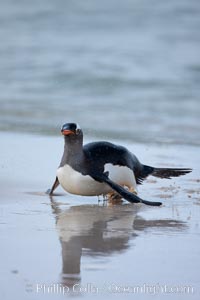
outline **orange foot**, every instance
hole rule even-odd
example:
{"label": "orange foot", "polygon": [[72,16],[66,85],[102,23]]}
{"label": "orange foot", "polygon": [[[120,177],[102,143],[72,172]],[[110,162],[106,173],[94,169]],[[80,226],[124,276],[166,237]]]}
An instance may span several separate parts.
{"label": "orange foot", "polygon": [[[116,192],[112,191],[114,192],[111,192],[106,195],[107,199],[110,204],[119,204],[123,202],[121,195],[120,195]],[[131,188],[123,187],[125,188],[131,193],[133,193],[137,195],[137,191],[132,187]]]}

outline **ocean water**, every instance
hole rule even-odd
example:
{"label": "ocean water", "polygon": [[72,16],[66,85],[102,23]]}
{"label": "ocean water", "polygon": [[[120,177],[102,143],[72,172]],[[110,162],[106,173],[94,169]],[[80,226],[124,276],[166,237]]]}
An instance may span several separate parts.
{"label": "ocean water", "polygon": [[70,121],[78,122],[89,137],[105,139],[111,138],[144,143],[159,143],[200,145],[200,124],[199,120],[200,110],[200,2],[196,0],[171,0],[167,1],[153,0],[41,0],[0,0],[0,131],[7,131],[58,135],[62,123]]}

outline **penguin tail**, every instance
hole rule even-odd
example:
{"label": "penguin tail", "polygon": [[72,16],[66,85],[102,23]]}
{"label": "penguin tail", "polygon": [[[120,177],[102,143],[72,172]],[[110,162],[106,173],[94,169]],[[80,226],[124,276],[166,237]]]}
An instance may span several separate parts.
{"label": "penguin tail", "polygon": [[189,168],[156,168],[144,165],[143,166],[142,177],[145,178],[149,175],[151,175],[155,177],[161,178],[170,179],[173,177],[178,177],[189,173],[193,170]]}

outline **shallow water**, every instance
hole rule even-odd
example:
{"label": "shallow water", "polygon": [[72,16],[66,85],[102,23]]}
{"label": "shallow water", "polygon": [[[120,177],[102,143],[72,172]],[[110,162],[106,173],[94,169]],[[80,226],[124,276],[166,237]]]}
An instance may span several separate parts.
{"label": "shallow water", "polygon": [[163,205],[159,207],[149,207],[142,205],[131,205],[125,202],[121,205],[110,205],[104,201],[98,202],[97,197],[81,197],[67,194],[60,187],[55,196],[51,198],[44,192],[53,182],[63,145],[63,140],[55,137],[39,137],[8,134],[1,134],[2,151],[1,156],[0,190],[1,194],[0,199],[1,287],[1,299],[9,300],[15,297],[22,299],[63,299],[76,296],[77,299],[92,299],[94,295],[102,299],[119,299],[127,297],[131,299],[135,296],[140,299],[165,298],[170,295],[171,299],[199,299],[200,292],[199,269],[200,239],[199,222],[200,216],[199,179],[197,147],[169,146],[165,147],[149,146],[138,144],[124,144],[132,151],[146,164],[172,166],[180,167],[185,166],[194,168],[194,171],[186,176],[172,180],[161,180],[150,177],[139,189],[140,196],[145,199],[162,201]]}
{"label": "shallow water", "polygon": [[200,26],[200,3],[195,0],[170,1],[144,0],[112,0],[60,1],[46,0],[41,1],[9,0],[1,1],[0,20],[0,105],[0,130],[49,134],[57,134],[62,123],[70,120],[80,123],[87,135],[99,138],[112,138],[137,142],[152,143],[189,144],[200,145],[200,125],[199,121],[200,109],[200,62],[199,58],[200,46],[199,30]]}

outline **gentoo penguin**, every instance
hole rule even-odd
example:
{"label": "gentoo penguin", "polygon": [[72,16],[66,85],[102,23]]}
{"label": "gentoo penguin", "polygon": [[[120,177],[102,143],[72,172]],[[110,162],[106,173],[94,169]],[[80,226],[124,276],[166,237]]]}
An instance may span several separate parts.
{"label": "gentoo penguin", "polygon": [[141,184],[146,177],[151,174],[156,177],[165,178],[177,177],[193,171],[191,169],[185,168],[156,168],[141,164],[135,155],[124,147],[108,142],[102,141],[89,143],[83,146],[83,133],[80,127],[75,123],[66,123],[61,127],[61,132],[64,136],[65,143],[64,150],[60,165],[57,170],[57,174],[53,187],[46,192],[51,195],[60,183],[63,189],[72,194],[87,196],[91,196],[106,195],[114,192],[131,203],[142,203],[154,206],[160,206],[162,202],[154,202],[143,200],[137,196],[137,184]]}

